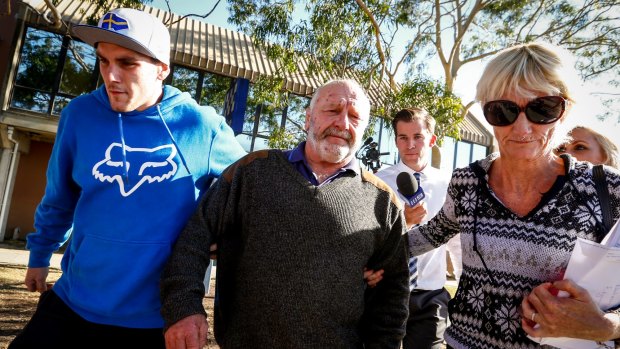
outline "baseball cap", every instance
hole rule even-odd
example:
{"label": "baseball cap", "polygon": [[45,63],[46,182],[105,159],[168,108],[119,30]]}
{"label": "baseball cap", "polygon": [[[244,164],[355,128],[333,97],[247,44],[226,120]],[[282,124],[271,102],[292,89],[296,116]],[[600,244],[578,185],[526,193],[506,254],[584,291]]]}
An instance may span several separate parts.
{"label": "baseball cap", "polygon": [[72,28],[74,35],[90,45],[94,46],[99,42],[111,43],[138,52],[156,59],[169,66],[170,56],[170,36],[168,30],[159,19],[154,16],[143,11],[127,8],[119,8],[106,13],[99,21],[98,26],[84,25],[77,25]]}

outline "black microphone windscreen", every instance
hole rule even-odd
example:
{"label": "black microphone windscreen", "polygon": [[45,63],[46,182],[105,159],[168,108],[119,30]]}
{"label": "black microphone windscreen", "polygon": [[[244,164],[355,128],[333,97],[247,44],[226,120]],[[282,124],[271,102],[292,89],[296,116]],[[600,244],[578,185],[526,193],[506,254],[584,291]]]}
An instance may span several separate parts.
{"label": "black microphone windscreen", "polygon": [[402,172],[397,175],[396,181],[397,187],[401,194],[407,197],[415,195],[418,190],[418,183],[411,173],[407,172]]}
{"label": "black microphone windscreen", "polygon": [[373,140],[373,138],[372,137],[368,137],[365,141],[363,145],[365,146],[370,144]]}

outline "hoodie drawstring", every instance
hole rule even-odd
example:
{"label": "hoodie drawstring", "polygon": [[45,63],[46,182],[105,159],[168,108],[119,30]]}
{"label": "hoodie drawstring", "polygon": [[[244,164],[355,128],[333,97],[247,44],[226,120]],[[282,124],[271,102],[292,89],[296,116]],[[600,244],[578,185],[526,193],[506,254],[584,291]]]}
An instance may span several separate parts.
{"label": "hoodie drawstring", "polygon": [[191,175],[191,171],[189,169],[185,159],[181,151],[166,122],[165,121],[161,112],[160,105],[158,104],[157,103],[156,107],[159,116],[163,124],[166,129],[171,140],[176,148],[178,152],[178,154],[185,168],[189,175]]}
{"label": "hoodie drawstring", "polygon": [[126,153],[126,146],[124,136],[122,117],[122,113],[118,113],[118,124],[121,140],[122,149],[123,167],[123,180],[125,184],[125,185],[129,185],[128,171],[128,167]]}
{"label": "hoodie drawstring", "polygon": [[[123,181],[125,185],[129,185],[129,179],[128,172],[129,174],[127,159],[126,145],[124,135],[123,123],[122,118],[122,114],[118,112],[118,125],[121,141],[122,148],[123,170]],[[159,104],[156,105],[158,115],[164,126],[172,142],[177,150],[182,163],[189,175],[191,175],[191,171],[190,171],[185,159],[178,145],[162,115],[161,110]]]}

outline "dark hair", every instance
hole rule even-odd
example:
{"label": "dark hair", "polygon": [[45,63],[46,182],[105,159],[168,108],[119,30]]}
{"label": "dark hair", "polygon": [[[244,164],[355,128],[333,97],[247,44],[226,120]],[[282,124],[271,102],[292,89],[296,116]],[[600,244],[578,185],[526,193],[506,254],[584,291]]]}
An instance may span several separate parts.
{"label": "dark hair", "polygon": [[411,107],[413,108],[406,108],[399,111],[395,114],[392,120],[392,127],[396,135],[397,129],[397,123],[402,121],[403,122],[412,122],[416,120],[421,120],[424,124],[426,129],[432,134],[434,134],[436,123],[435,119],[423,108]]}

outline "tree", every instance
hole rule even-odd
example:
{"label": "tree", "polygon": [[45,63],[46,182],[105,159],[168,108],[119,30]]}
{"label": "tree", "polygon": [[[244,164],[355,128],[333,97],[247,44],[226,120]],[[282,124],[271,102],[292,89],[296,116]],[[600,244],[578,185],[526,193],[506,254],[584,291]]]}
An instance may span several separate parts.
{"label": "tree", "polygon": [[[394,108],[388,102],[397,99],[400,92],[399,77],[404,75],[406,81],[414,77],[417,84],[425,81],[430,86],[420,92],[432,91],[437,88],[436,82],[428,77],[429,61],[438,60],[443,70],[442,96],[452,96],[454,83],[462,67],[469,63],[482,60],[515,43],[543,40],[566,47],[579,57],[577,68],[584,79],[590,79],[606,72],[615,77],[620,73],[620,20],[618,16],[619,0],[355,0],[310,0],[306,1],[288,0],[229,0],[227,4],[231,16],[228,21],[255,39],[254,43],[263,48],[278,66],[279,76],[263,78],[255,84],[256,95],[264,97],[265,103],[280,108],[287,95],[282,89],[282,82],[286,76],[298,70],[296,62],[302,57],[307,58],[306,74],[316,75],[319,70],[333,76],[354,76],[367,87],[387,80],[386,94],[390,96],[379,107],[379,116],[389,118]],[[470,100],[461,111],[461,120],[474,101]],[[151,0],[123,0],[124,3],[147,3]],[[436,96],[429,95],[423,100],[432,102]],[[90,0],[100,5],[105,0]],[[609,99],[618,101],[617,96],[611,95]],[[612,83],[618,83],[617,77]]]}
{"label": "tree", "polygon": [[[404,64],[404,59],[396,63],[396,69],[389,69],[387,64],[392,58],[391,49],[380,36],[380,32],[374,28],[382,28],[375,16],[377,12],[373,12],[361,1],[354,2],[342,0],[330,1],[315,1],[304,2],[303,9],[307,15],[303,18],[296,18],[292,15],[302,10],[302,4],[291,0],[279,2],[228,0],[230,16],[229,22],[254,38],[254,44],[264,49],[270,57],[280,65],[278,70],[287,74],[297,70],[296,60],[304,59],[308,64],[304,73],[315,76],[328,75],[336,77],[354,77],[366,87],[384,85],[382,92],[387,97],[375,105],[374,114],[379,117],[388,118],[408,99],[407,95],[399,96],[403,91],[396,80],[397,69]],[[419,105],[430,106],[439,101],[444,105],[454,105],[453,101],[461,102],[449,91],[444,91],[441,84],[427,78],[417,78],[414,84],[417,88]],[[440,123],[444,120],[453,120],[451,124],[437,129],[449,131],[445,134],[458,137],[458,123],[463,120],[463,116],[453,115],[453,109],[434,109],[438,112],[447,114],[437,115]],[[377,6],[373,10],[381,13],[381,21],[397,12],[385,3],[383,7]]]}
{"label": "tree", "polygon": [[451,92],[459,71],[465,64],[480,60],[516,43],[542,40],[562,46],[572,51],[580,58],[576,68],[581,72],[582,78],[589,79],[605,72],[620,72],[620,22],[617,11],[620,1],[596,1],[592,0],[574,1],[559,0],[545,1],[521,1],[517,0],[501,1],[443,1],[435,0],[422,6],[422,12],[434,15],[435,28],[428,32],[432,46],[431,52],[436,53],[442,65],[447,89]]}
{"label": "tree", "polygon": [[[255,44],[265,50],[277,66],[278,76],[261,76],[257,81],[253,81],[252,93],[248,101],[248,109],[260,104],[262,108],[261,125],[269,129],[270,146],[287,147],[305,137],[303,113],[285,113],[287,122],[281,122],[282,110],[287,107],[296,96],[292,96],[282,88],[287,74],[298,74],[299,60],[304,59],[308,69],[303,72],[316,78],[325,73],[334,77],[353,77],[366,87],[384,85],[384,77],[389,82],[382,92],[385,98],[376,105],[375,112],[377,117],[389,118],[398,104],[395,102],[407,99],[398,95],[399,87],[392,72],[382,68],[381,62],[377,61],[372,53],[381,49],[377,44],[375,31],[366,25],[368,19],[362,3],[341,0],[335,1],[312,1],[307,4],[305,10],[311,15],[300,25],[296,23],[292,15],[295,1],[284,1],[276,3],[232,0],[227,2],[232,15],[229,21],[237,25],[240,30],[253,36]],[[87,0],[94,4],[96,9],[90,19],[93,24],[108,6],[106,0]],[[455,120],[452,124],[440,129],[452,129],[451,135],[458,135],[457,124],[464,118],[451,115],[440,116],[441,120]],[[439,85],[429,79],[417,79],[416,86],[426,82],[428,87],[419,89],[419,93],[436,91]],[[150,3],[152,0],[122,0],[122,6],[138,7],[143,3]],[[424,96],[428,106],[437,100],[437,94]],[[449,104],[457,97],[448,93],[449,99],[445,104]],[[248,121],[253,121],[254,113],[248,113]],[[367,136],[373,132],[373,128],[369,126]],[[372,118],[371,126],[377,121]],[[168,10],[173,10],[169,3]],[[213,6],[218,6],[219,0]]]}
{"label": "tree", "polygon": [[416,78],[405,82],[400,87],[397,93],[393,94],[390,103],[393,107],[392,110],[398,110],[412,106],[422,107],[428,111],[430,115],[433,115],[436,121],[436,128],[435,132],[438,136],[438,142],[441,146],[444,137],[448,136],[456,139],[460,139],[459,132],[459,125],[463,120],[464,116],[461,112],[463,107],[460,99],[451,92],[446,90],[443,84],[438,81],[427,80],[423,78]]}
{"label": "tree", "polygon": [[[565,47],[574,52],[580,59],[577,67],[585,80],[606,72],[619,72],[620,66],[620,24],[617,11],[620,2],[616,0],[550,0],[534,1],[512,0],[493,1],[487,0],[358,0],[354,2],[342,0],[314,0],[306,1],[284,0],[276,2],[261,0],[229,0],[230,21],[261,42],[274,42],[294,53],[273,53],[285,59],[299,52],[312,52],[323,65],[320,69],[329,70],[335,66],[365,72],[367,80],[387,78],[393,91],[397,89],[395,79],[403,65],[409,64],[409,75],[426,72],[430,58],[438,59],[443,67],[445,90],[451,92],[459,71],[465,64],[483,59],[515,43],[542,39]],[[404,44],[396,40],[405,34],[409,39]],[[471,101],[462,112],[467,111]]]}

